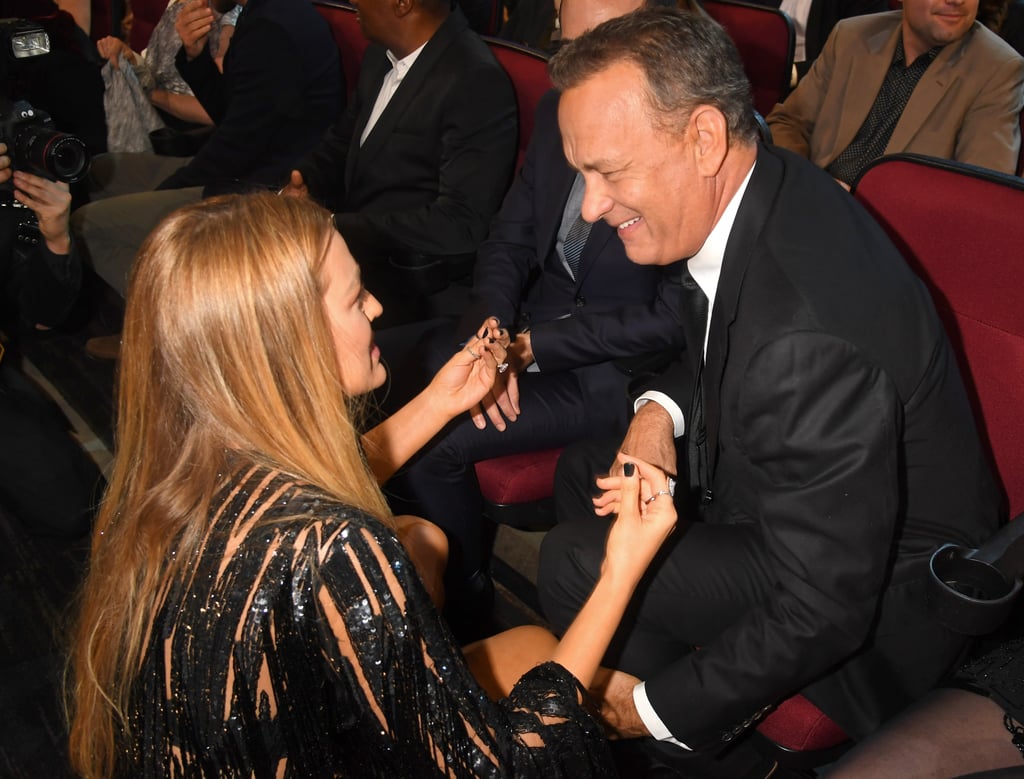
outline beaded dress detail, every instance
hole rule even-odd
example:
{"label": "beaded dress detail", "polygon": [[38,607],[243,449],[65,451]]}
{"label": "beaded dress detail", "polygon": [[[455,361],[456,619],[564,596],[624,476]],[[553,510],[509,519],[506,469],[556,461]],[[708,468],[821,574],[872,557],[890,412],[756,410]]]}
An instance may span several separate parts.
{"label": "beaded dress detail", "polygon": [[546,663],[525,674],[505,701],[492,702],[474,680],[449,630],[433,606],[401,544],[387,527],[367,514],[318,496],[315,491],[275,471],[254,467],[238,476],[214,501],[209,533],[192,559],[184,561],[168,585],[152,624],[149,644],[132,691],[129,734],[124,734],[119,772],[126,776],[429,777],[603,777],[616,775],[600,727],[584,707],[585,694],[574,677],[558,664]]}

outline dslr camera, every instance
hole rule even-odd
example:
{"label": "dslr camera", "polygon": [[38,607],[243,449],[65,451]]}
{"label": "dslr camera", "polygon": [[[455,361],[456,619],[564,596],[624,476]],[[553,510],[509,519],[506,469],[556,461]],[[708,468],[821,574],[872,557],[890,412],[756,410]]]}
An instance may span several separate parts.
{"label": "dslr camera", "polygon": [[30,57],[44,56],[50,52],[49,35],[39,26],[29,21],[16,19],[1,19],[0,24],[0,83],[4,92],[0,99],[0,142],[6,144],[13,168],[51,179],[71,183],[81,180],[88,171],[90,159],[85,143],[76,136],[58,131],[48,113],[31,106],[27,100],[10,98],[17,90],[17,67],[20,60]]}

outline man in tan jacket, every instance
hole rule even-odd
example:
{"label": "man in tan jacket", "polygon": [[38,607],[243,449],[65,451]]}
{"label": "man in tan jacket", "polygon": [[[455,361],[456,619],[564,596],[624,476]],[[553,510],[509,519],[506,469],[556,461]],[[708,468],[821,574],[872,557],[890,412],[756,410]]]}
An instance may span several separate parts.
{"label": "man in tan jacket", "polygon": [[1012,48],[975,20],[979,0],[905,0],[903,10],[853,18],[839,22],[809,73],[784,103],[776,106],[767,119],[776,144],[807,157],[848,188],[867,164],[884,153],[911,152],[952,159],[1014,174],[1020,146],[1019,114],[1024,106],[1024,61]]}

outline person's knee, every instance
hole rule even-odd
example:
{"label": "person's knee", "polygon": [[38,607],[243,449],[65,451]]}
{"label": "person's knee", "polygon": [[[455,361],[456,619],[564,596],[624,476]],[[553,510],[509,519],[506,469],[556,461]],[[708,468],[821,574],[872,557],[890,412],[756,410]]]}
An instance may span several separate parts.
{"label": "person's knee", "polygon": [[538,594],[544,613],[559,633],[565,630],[590,594],[598,578],[603,557],[603,543],[606,527],[604,520],[595,517],[593,521],[568,523],[557,526],[547,533],[541,546],[537,579]]}

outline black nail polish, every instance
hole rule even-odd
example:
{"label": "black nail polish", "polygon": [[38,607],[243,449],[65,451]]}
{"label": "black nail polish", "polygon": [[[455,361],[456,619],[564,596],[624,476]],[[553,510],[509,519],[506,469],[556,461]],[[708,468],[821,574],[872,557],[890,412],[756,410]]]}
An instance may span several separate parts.
{"label": "black nail polish", "polygon": [[623,472],[624,476],[628,477],[632,477],[635,472],[635,467],[634,463],[628,462],[623,465]]}

